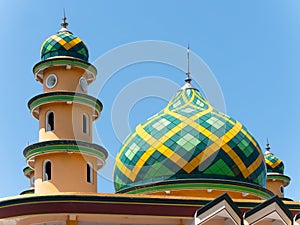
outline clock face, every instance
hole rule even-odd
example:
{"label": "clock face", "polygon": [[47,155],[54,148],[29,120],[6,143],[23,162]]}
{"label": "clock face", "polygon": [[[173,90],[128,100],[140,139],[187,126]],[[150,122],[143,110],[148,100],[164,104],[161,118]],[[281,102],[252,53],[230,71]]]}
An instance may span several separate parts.
{"label": "clock face", "polygon": [[55,87],[56,83],[57,85],[57,78],[55,74],[51,74],[47,77],[46,81],[46,85],[48,88],[52,88]]}
{"label": "clock face", "polygon": [[81,77],[79,81],[81,90],[84,92],[87,92],[88,88],[88,84],[85,78]]}

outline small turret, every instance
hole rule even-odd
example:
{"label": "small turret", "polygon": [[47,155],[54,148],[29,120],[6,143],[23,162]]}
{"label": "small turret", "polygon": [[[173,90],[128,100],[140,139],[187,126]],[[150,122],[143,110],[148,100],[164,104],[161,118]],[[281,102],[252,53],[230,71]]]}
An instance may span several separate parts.
{"label": "small turret", "polygon": [[284,175],[284,165],[282,160],[273,154],[270,150],[271,149],[269,144],[267,140],[266,149],[264,156],[267,168],[267,177],[266,188],[268,189],[281,198],[284,198],[284,188],[289,185],[290,181],[290,177]]}

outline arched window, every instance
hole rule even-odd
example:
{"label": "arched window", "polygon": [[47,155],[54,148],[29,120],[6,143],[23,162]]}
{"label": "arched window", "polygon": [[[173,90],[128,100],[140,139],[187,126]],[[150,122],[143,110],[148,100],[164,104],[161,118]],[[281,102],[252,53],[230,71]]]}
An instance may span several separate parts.
{"label": "arched window", "polygon": [[51,174],[52,176],[51,171],[51,162],[50,160],[46,160],[45,162],[44,160],[43,171],[43,179],[44,181],[51,180]]}
{"label": "arched window", "polygon": [[281,194],[284,194],[284,186],[282,185],[281,184],[280,189]]}
{"label": "arched window", "polygon": [[83,133],[85,134],[89,134],[89,116],[88,115],[84,113],[83,116]]}
{"label": "arched window", "polygon": [[89,161],[87,164],[87,182],[89,183],[93,183],[93,166]]}
{"label": "arched window", "polygon": [[53,111],[49,111],[48,113],[47,111],[46,118],[46,131],[53,131],[54,129],[54,113]]}

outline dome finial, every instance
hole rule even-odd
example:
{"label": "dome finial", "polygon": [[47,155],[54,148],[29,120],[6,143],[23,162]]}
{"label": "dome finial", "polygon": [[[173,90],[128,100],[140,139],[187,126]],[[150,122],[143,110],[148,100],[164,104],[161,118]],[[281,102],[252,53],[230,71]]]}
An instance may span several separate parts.
{"label": "dome finial", "polygon": [[63,16],[62,20],[63,22],[61,24],[62,28],[58,31],[58,33],[67,32],[71,34],[73,33],[69,31],[67,27],[69,24],[65,21],[67,20],[65,11],[65,7],[63,10]]}
{"label": "dome finial", "polygon": [[63,12],[64,17],[62,18],[63,22],[62,21],[61,25],[63,28],[67,28],[68,24],[66,21],[67,20],[65,12],[65,8],[64,7]]}
{"label": "dome finial", "polygon": [[188,83],[192,82],[191,81],[190,74],[190,47],[188,42],[187,55],[187,73],[186,71],[187,78],[184,80]]}
{"label": "dome finial", "polygon": [[190,89],[194,89],[198,90],[195,88],[190,84],[192,80],[190,77],[190,73],[191,75],[190,70],[190,46],[188,42],[187,55],[187,73],[186,71],[187,78],[186,76],[185,82],[186,82],[184,86],[181,87],[181,90]]}
{"label": "dome finial", "polygon": [[271,149],[268,138],[267,137],[266,149],[265,147],[266,151],[265,154],[271,154],[270,148]]}

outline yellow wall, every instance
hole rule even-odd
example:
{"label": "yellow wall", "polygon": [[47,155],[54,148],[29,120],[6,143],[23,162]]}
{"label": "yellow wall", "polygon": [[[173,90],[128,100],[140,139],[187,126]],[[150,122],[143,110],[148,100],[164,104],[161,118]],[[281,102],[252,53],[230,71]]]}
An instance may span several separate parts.
{"label": "yellow wall", "polygon": [[30,174],[29,179],[30,184],[30,188],[34,188],[34,179],[35,179],[34,175],[34,171],[33,170]]}
{"label": "yellow wall", "polygon": [[153,195],[157,195],[176,196],[192,197],[207,198],[216,198],[225,193],[225,192],[233,199],[261,199],[261,198],[255,195],[248,194],[243,196],[243,193],[236,191],[236,192],[224,189],[225,190],[213,190],[207,191],[205,188],[204,190],[198,189],[193,190],[193,189],[187,190],[189,189],[183,189],[181,190],[170,190],[170,193],[167,194],[165,191],[156,191],[158,192],[153,191],[153,193],[148,193],[146,194]]}
{"label": "yellow wall", "polygon": [[279,180],[267,179],[266,186],[267,189],[271,191],[275,194],[282,198],[283,196],[284,198],[284,193],[281,193],[280,188],[281,185],[284,186],[284,182],[281,180]]}
{"label": "yellow wall", "polygon": [[66,221],[66,225],[78,225],[78,221],[68,220]]}
{"label": "yellow wall", "polygon": [[[79,104],[75,103],[74,104],[60,103],[54,103],[50,104],[44,105],[40,107],[39,122],[39,141],[43,141],[65,139],[73,139],[85,141],[90,142],[92,141],[92,112],[91,108],[84,105]],[[46,132],[46,115],[48,111],[54,111],[54,131],[50,131]],[[89,117],[89,130],[88,134],[83,133],[83,114],[86,113]]]}
{"label": "yellow wall", "polygon": [[[43,87],[43,91],[46,92],[63,91],[67,91],[74,92],[74,91],[78,92],[83,93],[83,92],[79,86],[79,80],[80,78],[85,76],[85,72],[83,69],[77,68],[66,69],[66,66],[54,66],[56,67],[47,68],[44,72]],[[46,87],[46,80],[49,75],[54,73],[57,77],[57,82],[56,86],[50,89]]]}
{"label": "yellow wall", "polygon": [[[87,162],[92,163],[94,169],[96,166],[96,158],[88,156],[84,156],[80,154],[74,153],[58,153],[52,154],[37,156],[35,160],[35,193],[40,194],[45,194],[59,192],[97,192],[97,175],[95,169],[93,172],[93,183],[87,183]],[[43,181],[43,165],[45,160],[50,160],[52,167],[51,180],[47,181]]]}

